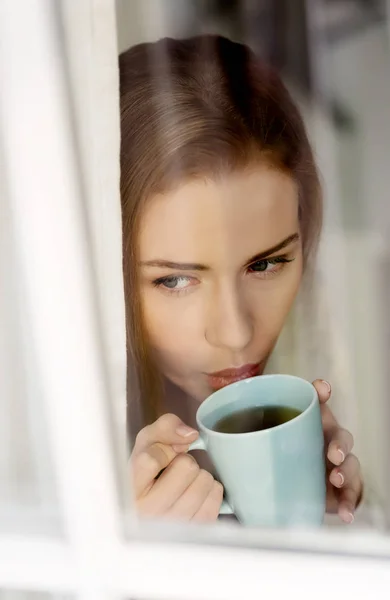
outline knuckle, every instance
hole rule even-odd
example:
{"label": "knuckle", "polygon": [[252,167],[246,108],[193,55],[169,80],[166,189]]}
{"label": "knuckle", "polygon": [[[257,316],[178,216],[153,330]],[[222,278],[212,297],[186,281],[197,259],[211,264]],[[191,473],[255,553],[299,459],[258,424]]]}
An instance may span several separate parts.
{"label": "knuckle", "polygon": [[179,454],[174,460],[175,465],[176,465],[181,469],[188,471],[197,472],[200,470],[198,464],[194,458],[190,455],[186,454]]}
{"label": "knuckle", "polygon": [[359,460],[356,456],[356,455],[351,453],[348,458],[349,459],[347,464],[349,467],[350,471],[354,473],[359,471],[360,469],[360,464]]}
{"label": "knuckle", "polygon": [[141,445],[145,437],[145,428],[141,430],[140,430],[138,434],[136,435],[135,440],[134,449],[138,448],[136,447]]}
{"label": "knuckle", "polygon": [[136,436],[135,439],[135,443],[134,447],[136,450],[138,446],[143,446],[145,442],[149,439],[149,435],[153,425],[148,425],[140,430]]}
{"label": "knuckle", "polygon": [[179,418],[175,415],[170,413],[166,413],[157,419],[156,421],[140,430],[135,439],[135,447],[141,447],[147,443],[153,441],[158,441],[162,434],[171,434],[181,422]]}
{"label": "knuckle", "polygon": [[166,413],[160,417],[155,423],[155,424],[161,432],[168,433],[175,429],[179,425],[180,419],[175,415],[170,413]]}
{"label": "knuckle", "polygon": [[203,469],[199,469],[198,479],[201,480],[202,484],[206,487],[212,488],[214,481],[214,479],[212,475],[207,471]]}
{"label": "knuckle", "polygon": [[138,470],[144,470],[150,472],[158,472],[160,467],[157,457],[153,455],[148,452],[142,452],[137,455],[132,463],[132,467],[134,472]]}
{"label": "knuckle", "polygon": [[223,486],[220,482],[216,481],[214,481],[212,492],[215,497],[221,502],[222,502],[224,490]]}
{"label": "knuckle", "polygon": [[217,520],[222,501],[223,490],[222,485],[215,481],[215,485],[209,494],[205,504],[204,505],[202,513],[202,521],[211,522]]}
{"label": "knuckle", "polygon": [[336,433],[340,436],[346,437],[349,441],[353,440],[353,438],[352,433],[348,430],[344,428],[340,428],[338,432]]}

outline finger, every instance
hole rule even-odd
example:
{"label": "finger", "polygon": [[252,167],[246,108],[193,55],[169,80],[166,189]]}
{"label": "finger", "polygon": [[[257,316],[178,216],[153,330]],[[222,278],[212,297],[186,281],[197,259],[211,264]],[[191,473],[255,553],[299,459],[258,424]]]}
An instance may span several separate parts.
{"label": "finger", "polygon": [[331,387],[330,385],[327,381],[319,379],[316,379],[313,383],[318,395],[320,403],[326,403],[329,399],[331,395]]}
{"label": "finger", "polygon": [[213,489],[214,483],[214,479],[210,473],[202,469],[200,469],[196,478],[193,482],[171,508],[166,516],[180,520],[190,520],[195,516],[206,500]]}
{"label": "finger", "polygon": [[212,489],[204,502],[200,508],[194,516],[192,520],[198,522],[214,522],[218,517],[223,498],[223,487],[221,483],[214,481]]}
{"label": "finger", "polygon": [[326,404],[322,404],[320,408],[321,408],[321,417],[325,440],[328,445],[333,437],[335,432],[339,430],[339,425],[337,421],[330,408]]}
{"label": "finger", "polygon": [[170,414],[165,414],[158,419],[152,424],[142,429],[137,436],[134,449],[136,453],[141,452],[151,445],[156,442],[169,445],[185,445],[189,446],[199,435],[196,430],[184,424],[176,415]]}
{"label": "finger", "polygon": [[130,467],[132,475],[134,493],[137,498],[147,493],[151,488],[157,475],[171,463],[175,459],[177,455],[171,446],[158,443],[154,443],[145,450],[141,452],[132,454],[130,460]]}
{"label": "finger", "polygon": [[347,486],[340,491],[340,495],[338,513],[340,517],[344,522],[349,524],[354,521],[354,514],[357,502],[360,494],[361,486],[361,481],[359,476],[356,476],[354,480],[351,485]]}
{"label": "finger", "polygon": [[172,446],[173,451],[178,454],[187,452],[189,449],[189,444],[175,444],[173,445]]}
{"label": "finger", "polygon": [[349,454],[345,460],[340,467],[337,467],[332,470],[329,477],[330,482],[336,487],[339,488],[350,485],[360,473],[360,465],[359,461],[355,455]]}
{"label": "finger", "polygon": [[326,484],[326,512],[330,514],[337,514],[339,506],[339,500],[340,490],[336,488],[330,483],[329,479],[327,479]]}
{"label": "finger", "polygon": [[341,428],[334,428],[336,429],[332,432],[332,436],[329,444],[327,453],[327,457],[330,462],[335,465],[341,465],[345,460],[348,455],[351,451],[353,447],[354,443],[353,437],[351,433],[345,429]]}
{"label": "finger", "polygon": [[194,458],[186,454],[182,454],[176,457],[156,482],[142,501],[142,513],[150,515],[163,515],[172,507],[198,477],[200,470],[198,465]]}

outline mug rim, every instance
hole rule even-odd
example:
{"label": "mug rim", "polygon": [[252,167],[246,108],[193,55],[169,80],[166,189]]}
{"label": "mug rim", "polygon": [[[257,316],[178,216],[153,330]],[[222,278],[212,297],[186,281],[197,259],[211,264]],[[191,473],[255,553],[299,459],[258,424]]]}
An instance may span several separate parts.
{"label": "mug rim", "polygon": [[[260,435],[260,434],[267,435],[274,431],[278,431],[305,417],[307,413],[311,412],[318,402],[319,401],[318,394],[313,384],[307,380],[297,376],[286,374],[267,374],[248,378],[241,380],[214,392],[203,401],[196,412],[196,421],[200,429],[204,431],[209,435],[211,434],[218,437],[238,438]],[[262,379],[260,380],[278,378],[280,377],[292,380],[297,380],[304,383],[312,388],[313,396],[311,401],[307,408],[294,418],[279,425],[269,428],[250,432],[236,433],[228,433],[218,432],[204,425],[200,420],[198,416],[199,412],[205,404],[219,394],[224,392],[228,388],[235,386],[239,387],[242,383]]]}

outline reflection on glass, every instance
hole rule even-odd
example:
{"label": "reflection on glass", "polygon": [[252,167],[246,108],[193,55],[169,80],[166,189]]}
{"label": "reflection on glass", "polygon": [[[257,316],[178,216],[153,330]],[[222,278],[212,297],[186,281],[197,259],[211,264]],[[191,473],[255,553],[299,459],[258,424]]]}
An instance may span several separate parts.
{"label": "reflection on glass", "polygon": [[[343,13],[335,35],[334,3],[317,3],[308,11],[302,1],[292,15],[288,3],[247,2],[196,4],[181,21],[171,20],[176,4],[168,1],[154,21],[146,10],[137,14],[143,39],[137,39],[126,18],[119,18],[121,127],[121,186],[124,245],[124,276],[128,319],[129,387],[128,417],[134,490],[138,513],[149,518],[158,516],[187,521],[215,521],[224,505],[220,474],[200,447],[196,411],[207,397],[241,380],[269,373],[289,373],[314,382],[320,401],[326,453],[326,521],[333,524],[384,525],[389,478],[386,473],[388,415],[384,361],[383,308],[379,302],[381,269],[387,250],[384,223],[374,222],[371,201],[378,209],[385,196],[373,179],[373,171],[385,182],[386,168],[373,167],[374,146],[366,146],[363,153],[356,147],[357,131],[368,113],[368,100],[354,107],[333,77],[332,62],[351,42],[351,35],[360,31],[362,5]],[[372,26],[372,63],[380,54],[382,76],[389,57],[381,42],[385,24],[367,8]],[[381,201],[355,194],[363,185],[380,193]],[[225,441],[225,460],[239,460],[231,442]],[[366,44],[349,57],[359,69],[359,59],[370,46]],[[233,484],[226,474],[222,481],[229,502]],[[373,85],[370,92],[386,118]],[[193,442],[196,462],[186,453]],[[289,450],[302,457],[305,451],[303,447]],[[216,420],[209,419],[204,428],[212,430]],[[274,495],[277,476],[267,489]],[[243,485],[249,485],[243,461]],[[268,37],[260,34],[267,22]],[[368,136],[374,120],[366,124]],[[383,149],[390,139],[383,137]]]}

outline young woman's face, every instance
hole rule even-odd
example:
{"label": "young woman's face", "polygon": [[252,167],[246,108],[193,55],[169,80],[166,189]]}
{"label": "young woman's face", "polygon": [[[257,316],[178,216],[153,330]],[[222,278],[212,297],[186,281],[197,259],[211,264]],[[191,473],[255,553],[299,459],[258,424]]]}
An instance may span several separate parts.
{"label": "young woman's face", "polygon": [[202,401],[213,391],[239,379],[261,374],[279,335],[300,283],[302,275],[302,251],[298,214],[298,192],[294,181],[287,175],[264,165],[254,170],[234,173],[219,180],[197,180],[184,184],[175,191],[151,199],[141,221],[139,244],[141,297],[146,329],[158,364],[163,374],[191,396]]}

